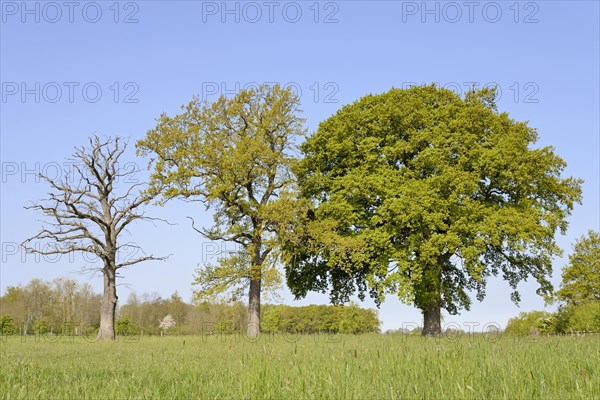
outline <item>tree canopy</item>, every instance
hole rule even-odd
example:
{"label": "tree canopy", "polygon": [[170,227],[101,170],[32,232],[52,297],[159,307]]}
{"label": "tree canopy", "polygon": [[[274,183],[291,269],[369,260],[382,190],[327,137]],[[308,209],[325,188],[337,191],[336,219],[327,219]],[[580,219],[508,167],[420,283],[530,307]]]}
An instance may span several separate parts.
{"label": "tree canopy", "polygon": [[563,271],[561,288],[557,293],[559,298],[568,303],[577,304],[589,301],[600,301],[600,234],[592,230],[589,230],[587,236],[583,236],[577,240],[573,248],[573,252],[569,257],[569,263]]}
{"label": "tree canopy", "polygon": [[518,283],[531,276],[538,282],[540,295],[549,295],[553,288],[548,278],[552,271],[552,258],[561,252],[554,239],[557,229],[564,233],[567,227],[567,217],[581,197],[580,180],[561,176],[566,164],[549,146],[534,148],[538,135],[535,129],[497,110],[494,90],[469,91],[463,98],[452,91],[432,86],[393,89],[381,95],[369,95],[343,108],[319,125],[318,129],[301,147],[304,156],[296,170],[302,197],[312,203],[303,221],[295,226],[298,240],[290,240],[286,247],[288,257],[286,269],[288,286],[298,298],[310,291],[329,292],[334,302],[345,302],[356,292],[362,299],[367,292],[379,303],[391,292],[404,302],[417,306],[424,314],[424,334],[440,334],[440,308],[454,314],[471,304],[470,291],[475,291],[478,300],[484,299],[487,279],[500,274],[513,288],[512,301],[519,301]]}

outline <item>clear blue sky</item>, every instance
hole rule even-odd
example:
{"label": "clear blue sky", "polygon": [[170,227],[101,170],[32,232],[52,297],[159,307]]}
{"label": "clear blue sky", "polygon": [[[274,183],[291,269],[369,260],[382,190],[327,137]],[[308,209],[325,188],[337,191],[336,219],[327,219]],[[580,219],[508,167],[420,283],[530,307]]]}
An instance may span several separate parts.
{"label": "clear blue sky", "polygon": [[[599,19],[598,1],[403,2],[381,1],[297,2],[227,2],[171,1],[101,2],[48,3],[2,1],[1,42],[1,159],[2,163],[1,224],[2,257],[0,289],[36,278],[72,277],[101,289],[101,278],[78,275],[83,258],[41,259],[15,251],[14,245],[39,230],[38,214],[22,209],[26,203],[43,197],[48,188],[34,178],[35,171],[53,174],[76,145],[83,144],[90,133],[129,136],[132,142],[144,136],[160,112],[174,113],[196,94],[214,100],[218,94],[259,81],[294,85],[300,90],[309,132],[343,105],[369,93],[378,93],[411,83],[436,83],[462,91],[475,81],[480,86],[497,83],[501,89],[500,108],[519,120],[526,120],[541,133],[539,145],[553,145],[568,164],[567,174],[585,179],[583,205],[577,206],[570,220],[568,235],[557,238],[566,258],[555,260],[553,282],[557,284],[572,242],[590,228],[599,229]],[[189,300],[193,271],[210,249],[190,227],[186,215],[208,225],[212,217],[199,205],[174,202],[162,208],[150,208],[147,212],[179,224],[175,226],[140,225],[131,229],[131,238],[156,255],[173,254],[166,263],[149,263],[124,271],[120,296],[125,301],[129,291],[156,292],[165,297],[176,291]],[[446,322],[504,323],[520,311],[544,308],[543,300],[536,296],[534,283],[521,284],[522,301],[519,309],[509,301],[509,286],[498,278],[490,282],[486,300],[458,316],[446,316]],[[405,322],[421,322],[420,312],[389,297],[380,310],[384,330],[399,327]],[[285,291],[282,297],[287,304],[327,303],[327,296],[313,295],[298,303]],[[135,162],[145,169],[145,161],[136,158],[132,146],[124,161]]]}

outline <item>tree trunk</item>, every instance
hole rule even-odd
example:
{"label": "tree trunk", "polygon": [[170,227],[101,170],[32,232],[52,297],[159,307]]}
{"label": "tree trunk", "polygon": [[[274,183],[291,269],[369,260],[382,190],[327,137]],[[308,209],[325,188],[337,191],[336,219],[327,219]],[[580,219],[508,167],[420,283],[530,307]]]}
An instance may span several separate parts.
{"label": "tree trunk", "polygon": [[115,270],[111,268],[106,268],[103,270],[104,274],[104,289],[101,307],[101,311],[100,326],[97,338],[99,340],[115,340],[115,316],[117,301],[115,278]]}
{"label": "tree trunk", "polygon": [[264,261],[264,258],[261,252],[262,243],[259,239],[253,243],[252,253],[253,255],[251,263],[250,276],[249,298],[248,307],[248,316],[247,337],[253,338],[260,336],[260,302],[262,273],[262,265]]}
{"label": "tree trunk", "polygon": [[424,326],[422,332],[422,336],[436,336],[442,334],[441,323],[441,308],[438,302],[431,305],[428,309],[422,311],[424,319]]}
{"label": "tree trunk", "polygon": [[253,279],[250,281],[249,298],[248,320],[247,333],[247,337],[255,337],[259,336],[260,332],[260,302],[261,282],[260,275],[257,279]]}
{"label": "tree trunk", "polygon": [[446,267],[452,255],[451,253],[444,253],[438,257],[438,263],[430,269],[426,275],[425,284],[425,290],[427,294],[424,301],[420,304],[420,308],[423,314],[424,323],[422,333],[423,336],[437,336],[442,334],[441,320],[442,290],[442,272]]}

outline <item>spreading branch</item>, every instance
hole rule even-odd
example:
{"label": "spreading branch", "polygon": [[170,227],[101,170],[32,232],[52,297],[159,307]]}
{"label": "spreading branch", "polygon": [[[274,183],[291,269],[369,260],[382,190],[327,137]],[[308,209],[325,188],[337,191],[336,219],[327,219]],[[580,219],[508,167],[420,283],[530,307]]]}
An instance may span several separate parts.
{"label": "spreading branch", "polygon": [[[118,137],[114,138],[102,139],[98,136],[89,137],[88,146],[77,147],[69,160],[73,168],[57,179],[40,173],[40,178],[48,183],[51,189],[47,198],[24,208],[40,212],[46,217],[43,228],[35,235],[23,241],[22,245],[28,252],[46,255],[86,252],[98,256],[104,263],[104,268],[116,269],[146,261],[167,259],[144,254],[138,257],[128,257],[123,261],[117,261],[119,249],[129,248],[131,255],[136,255],[141,249],[137,244],[129,243],[118,245],[118,238],[132,222],[141,220],[168,222],[162,219],[146,216],[140,207],[152,200],[154,196],[148,189],[145,183],[137,182],[135,176],[138,170],[134,168],[125,168],[119,165],[119,160],[127,147],[127,142]],[[117,190],[120,183],[131,183],[122,193]]]}

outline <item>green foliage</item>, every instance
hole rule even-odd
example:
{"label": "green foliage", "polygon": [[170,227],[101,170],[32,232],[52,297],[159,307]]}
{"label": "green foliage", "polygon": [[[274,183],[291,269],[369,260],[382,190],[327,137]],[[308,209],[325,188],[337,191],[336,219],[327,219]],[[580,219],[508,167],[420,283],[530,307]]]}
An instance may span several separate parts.
{"label": "green foliage", "polygon": [[295,307],[283,305],[271,306],[264,306],[261,330],[270,333],[278,332],[295,333],[338,333],[351,334],[378,332],[380,323],[375,310],[360,308],[356,305],[352,304],[347,306],[340,306],[312,305],[300,307]]}
{"label": "green foliage", "polygon": [[562,278],[562,287],[557,293],[559,299],[570,304],[576,304],[591,301],[600,302],[600,233],[589,230],[587,237],[584,236],[577,240],[574,246],[573,252],[569,257],[569,264],[563,271]]}
{"label": "green foliage", "polygon": [[565,331],[586,332],[600,332],[600,301],[591,301],[591,300],[584,303],[580,303],[575,306],[569,307],[568,322]]}
{"label": "green foliage", "polygon": [[14,322],[13,318],[12,317],[8,315],[4,315],[0,320],[0,334],[5,335],[9,335],[14,334],[18,332],[18,329]]}
{"label": "green foliage", "polygon": [[45,319],[41,319],[41,320],[36,321],[34,325],[34,330],[36,334],[46,334],[50,332],[50,328],[49,323]]}
{"label": "green foliage", "polygon": [[555,324],[555,318],[553,314],[545,311],[532,311],[530,312],[521,312],[518,317],[512,318],[508,321],[505,331],[506,334],[517,336],[526,336],[536,334],[556,333]]}
{"label": "green foliage", "polygon": [[211,315],[212,317],[207,325],[207,329],[203,329],[203,333],[229,333],[240,332],[245,325],[247,314],[246,308],[243,304],[238,302],[234,303],[228,303],[223,302],[211,305]]}
{"label": "green foliage", "polygon": [[[207,263],[196,269],[192,285],[196,286],[195,295],[195,302],[213,301],[222,295],[226,294],[226,300],[234,302],[239,301],[246,295],[250,281],[250,275],[251,267],[248,255],[246,251],[230,252],[227,256],[217,258],[217,265]],[[261,286],[262,292],[268,296],[276,297],[278,292],[282,287],[282,278],[277,266],[275,257],[269,256],[263,261],[261,269]]]}
{"label": "green foliage", "polygon": [[134,325],[129,319],[125,317],[118,320],[115,325],[115,330],[116,334],[125,336],[138,334],[140,332],[139,328]]}
{"label": "green foliage", "polygon": [[356,334],[372,332],[379,332],[380,321],[375,310],[367,309],[362,309],[355,305],[351,305],[340,308],[340,320],[338,333],[347,334],[349,333]]}
{"label": "green foliage", "polygon": [[554,329],[555,329],[554,333],[559,334],[563,334],[569,331],[569,320],[572,309],[571,307],[561,306],[554,314]]}
{"label": "green foliage", "polygon": [[560,177],[566,165],[551,147],[534,148],[538,135],[534,128],[497,111],[493,91],[486,89],[469,93],[463,98],[449,90],[428,86],[392,90],[380,95],[369,95],[343,108],[319,125],[318,131],[302,145],[303,158],[296,170],[303,197],[311,202],[312,208],[294,228],[297,239],[287,242],[286,272],[288,285],[298,298],[310,291],[329,292],[333,302],[346,302],[355,291],[363,298],[367,292],[379,303],[390,293],[424,310],[440,306],[452,314],[470,306],[469,291],[475,291],[479,300],[484,298],[488,277],[501,275],[513,289],[512,300],[519,302],[518,283],[531,276],[538,281],[540,295],[549,296],[553,288],[548,278],[552,269],[552,258],[561,252],[554,239],[557,229],[564,233],[567,227],[566,218],[581,197],[580,180]]}
{"label": "green foliage", "polygon": [[600,333],[600,302],[596,301],[588,301],[583,303],[568,305],[559,308],[557,312],[553,313],[542,311],[521,312],[518,317],[510,319],[505,330],[505,333],[516,336],[525,336],[533,334],[562,334],[574,332],[593,332]]}

